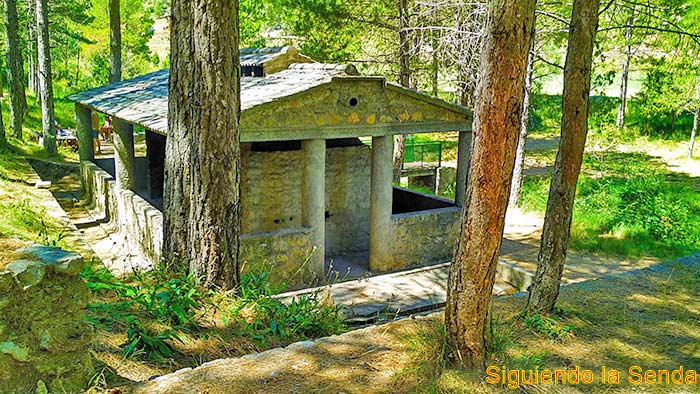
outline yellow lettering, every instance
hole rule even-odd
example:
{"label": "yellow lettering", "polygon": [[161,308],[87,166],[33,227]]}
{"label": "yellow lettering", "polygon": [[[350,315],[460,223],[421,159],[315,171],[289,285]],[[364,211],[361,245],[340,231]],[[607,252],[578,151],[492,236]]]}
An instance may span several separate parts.
{"label": "yellow lettering", "polygon": [[487,384],[497,384],[500,382],[499,369],[497,366],[491,366],[487,367],[486,372],[487,376],[485,380]]}
{"label": "yellow lettering", "polygon": [[655,383],[657,382],[656,377],[656,372],[655,372],[652,370],[646,370],[644,374],[644,380],[646,384],[650,384]]}
{"label": "yellow lettering", "polygon": [[512,389],[515,389],[520,387],[519,380],[519,370],[512,370],[508,371],[508,387]]}
{"label": "yellow lettering", "polygon": [[551,384],[552,382],[552,374],[550,370],[543,370],[541,373],[541,378],[540,380],[542,384]]}
{"label": "yellow lettering", "polygon": [[637,385],[642,383],[642,376],[641,374],[642,368],[638,366],[630,366],[629,371],[630,376],[628,379],[631,384],[633,384]]}

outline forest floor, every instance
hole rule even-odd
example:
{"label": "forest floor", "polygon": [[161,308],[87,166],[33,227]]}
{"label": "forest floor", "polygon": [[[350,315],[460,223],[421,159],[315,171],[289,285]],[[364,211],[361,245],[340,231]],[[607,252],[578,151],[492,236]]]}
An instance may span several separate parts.
{"label": "forest floor", "polygon": [[[557,312],[553,318],[538,317],[525,319],[520,314],[526,300],[523,295],[496,298],[493,304],[493,351],[486,365],[518,370],[590,368],[594,381],[590,384],[528,385],[513,379],[502,384],[488,384],[483,377],[446,367],[443,317],[442,313],[397,321],[315,341],[309,341],[240,358],[219,360],[125,388],[118,392],[137,393],[336,393],[497,393],[510,391],[526,393],[639,392],[700,392],[700,386],[660,382],[637,385],[630,384],[632,366],[655,370],[693,369],[700,361],[700,255],[657,265],[640,271],[603,277],[599,279],[563,287],[559,298]],[[619,371],[620,382],[601,382],[603,366],[607,369],[606,377],[614,369]]]}

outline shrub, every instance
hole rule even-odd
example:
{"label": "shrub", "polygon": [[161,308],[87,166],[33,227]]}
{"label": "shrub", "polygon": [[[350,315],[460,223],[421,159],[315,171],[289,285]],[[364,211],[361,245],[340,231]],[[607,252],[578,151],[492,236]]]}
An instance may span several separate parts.
{"label": "shrub", "polygon": [[185,341],[182,334],[187,333],[205,338],[215,314],[222,312],[225,329],[237,335],[251,338],[264,345],[271,339],[286,342],[341,333],[345,328],[339,308],[326,304],[318,292],[298,297],[286,302],[276,296],[285,288],[285,283],[273,284],[270,280],[270,273],[265,271],[243,273],[238,296],[220,292],[204,290],[194,276],[181,272],[168,272],[161,268],[135,274],[130,282],[120,281],[105,269],[95,269],[88,265],[81,274],[91,291],[101,296],[89,305],[89,321],[109,331],[126,332],[127,339],[122,348],[125,356],[147,355],[152,361],[173,356],[173,343]]}

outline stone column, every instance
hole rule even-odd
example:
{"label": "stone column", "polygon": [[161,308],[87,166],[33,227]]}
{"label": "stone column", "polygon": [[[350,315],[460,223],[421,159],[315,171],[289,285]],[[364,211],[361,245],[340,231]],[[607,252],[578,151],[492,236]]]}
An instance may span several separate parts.
{"label": "stone column", "polygon": [[372,137],[371,183],[370,198],[370,221],[369,266],[370,271],[385,271],[391,269],[391,257],[393,242],[392,220],[393,178],[392,158],[393,150],[393,135],[379,137]]}
{"label": "stone column", "polygon": [[78,150],[80,161],[90,161],[94,160],[94,151],[92,134],[91,113],[90,109],[80,104],[76,103],[75,110],[77,121],[77,129],[76,136],[78,140]]}
{"label": "stone column", "polygon": [[135,157],[134,146],[133,125],[116,118],[113,121],[114,162],[116,183],[119,189],[123,190],[125,189],[134,190],[135,184],[134,171]]}
{"label": "stone column", "polygon": [[471,143],[471,132],[463,132],[465,131],[459,133],[458,148],[458,153],[456,175],[455,200],[455,204],[459,206],[463,206],[466,190],[466,186],[469,168]]}
{"label": "stone column", "polygon": [[302,140],[302,219],[303,225],[311,228],[311,241],[315,249],[308,263],[310,270],[319,278],[325,277],[325,178],[326,152],[326,141],[322,139]]}

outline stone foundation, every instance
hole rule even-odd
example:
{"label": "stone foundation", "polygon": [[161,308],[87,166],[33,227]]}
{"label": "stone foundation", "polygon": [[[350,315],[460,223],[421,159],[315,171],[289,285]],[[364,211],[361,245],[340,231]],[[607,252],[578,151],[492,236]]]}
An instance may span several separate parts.
{"label": "stone foundation", "polygon": [[46,387],[49,392],[79,393],[86,388],[93,372],[88,346],[92,335],[92,328],[85,320],[85,308],[90,297],[90,292],[79,276],[84,261],[80,255],[45,246],[35,245],[18,251],[17,259],[6,266],[0,274],[0,392],[9,394],[34,392],[38,387]]}

